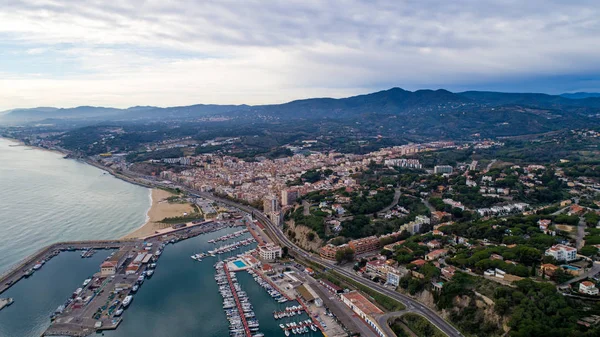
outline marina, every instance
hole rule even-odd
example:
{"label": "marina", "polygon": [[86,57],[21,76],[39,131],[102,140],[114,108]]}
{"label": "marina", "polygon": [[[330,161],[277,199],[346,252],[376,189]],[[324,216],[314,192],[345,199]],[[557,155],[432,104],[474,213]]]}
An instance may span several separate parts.
{"label": "marina", "polygon": [[[137,242],[133,245],[138,253],[148,253],[151,257],[138,272],[102,280],[91,275],[98,272],[98,267],[122,249],[100,250],[92,245],[66,246],[62,253],[51,259],[37,272],[25,281],[17,283],[5,294],[16,299],[14,305],[2,312],[10,315],[14,311],[33,310],[35,307],[23,307],[27,303],[12,293],[29,285],[32,280],[39,282],[37,287],[45,285],[37,275],[53,272],[54,264],[63,260],[63,256],[77,259],[87,266],[88,271],[75,278],[76,283],[72,282],[42,312],[36,333],[14,333],[18,327],[13,324],[3,326],[0,314],[0,337],[39,335],[52,323],[45,335],[59,335],[82,336],[101,330],[105,336],[122,337],[142,334],[148,336],[186,335],[255,337],[266,336],[286,336],[285,332],[278,323],[297,323],[310,319],[304,311],[294,317],[281,318],[278,322],[273,316],[274,311],[286,311],[287,307],[301,306],[293,300],[292,305],[284,306],[277,301],[247,273],[242,272],[234,273],[233,270],[245,270],[253,266],[253,258],[246,252],[256,247],[249,232],[238,236],[248,243],[213,257],[205,256],[213,262],[200,264],[188,258],[199,249],[205,251],[212,250],[209,241],[235,232],[235,222],[215,223],[206,226],[183,230],[174,235],[165,236],[161,235],[141,243]],[[239,302],[234,301],[235,307],[221,310],[213,310],[224,301],[219,286],[215,281],[214,263],[221,264],[230,277]],[[97,253],[88,258],[80,258],[83,248],[93,248]],[[322,336],[320,332],[315,332],[308,326],[309,332],[304,336]],[[251,301],[262,305],[253,308]],[[87,330],[78,330],[77,326],[85,326]],[[174,322],[166,325],[157,322]],[[231,322],[237,324],[231,329]],[[292,335],[294,329],[287,329]],[[299,324],[295,330],[299,334]],[[241,307],[243,319],[239,312]]]}

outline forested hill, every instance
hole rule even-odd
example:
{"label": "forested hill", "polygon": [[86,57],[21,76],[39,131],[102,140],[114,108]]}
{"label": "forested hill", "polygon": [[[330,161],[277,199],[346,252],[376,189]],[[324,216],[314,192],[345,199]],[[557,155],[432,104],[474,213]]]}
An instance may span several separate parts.
{"label": "forested hill", "polygon": [[412,92],[397,87],[387,90],[340,99],[326,98],[315,98],[299,100],[277,105],[198,105],[162,108],[149,106],[141,106],[124,109],[97,107],[16,109],[0,115],[0,124],[9,124],[46,121],[50,122],[83,120],[97,122],[180,122],[220,120],[235,120],[248,123],[262,122],[269,123],[316,123],[316,119],[322,123],[326,121],[348,125],[362,125],[358,128],[361,132],[368,126],[380,128],[386,134],[427,133],[438,134],[442,137],[479,133],[486,136],[503,136],[546,132],[559,129],[598,126],[600,122],[600,97],[587,96],[575,99],[557,95],[471,91],[454,93],[444,90],[420,90]]}

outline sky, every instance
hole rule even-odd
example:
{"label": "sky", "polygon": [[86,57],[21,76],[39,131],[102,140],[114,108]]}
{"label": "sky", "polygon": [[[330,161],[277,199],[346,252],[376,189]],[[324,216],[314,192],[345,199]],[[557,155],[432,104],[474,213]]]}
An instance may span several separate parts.
{"label": "sky", "polygon": [[123,107],[139,105],[171,106],[204,103],[227,104],[255,104],[278,103],[309,97],[343,97],[397,87],[409,90],[445,88],[452,91],[479,90],[556,93],[583,91],[600,92],[600,7],[597,0],[493,0],[389,0],[347,0],[341,1],[309,0],[168,1],[154,0],[85,1],[75,0],[0,0],[0,110],[44,106],[69,107],[84,105]]}

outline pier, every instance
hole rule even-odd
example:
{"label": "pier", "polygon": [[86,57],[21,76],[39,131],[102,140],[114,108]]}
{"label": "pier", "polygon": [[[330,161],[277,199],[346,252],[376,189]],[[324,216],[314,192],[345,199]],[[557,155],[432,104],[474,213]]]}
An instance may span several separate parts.
{"label": "pier", "polygon": [[118,249],[123,247],[139,245],[143,241],[137,240],[97,240],[95,241],[76,241],[56,243],[43,248],[23,260],[0,276],[0,294],[4,292],[21,279],[29,275],[28,271],[32,270],[35,265],[43,261],[45,263],[62,251],[71,250],[98,249]]}
{"label": "pier", "polygon": [[243,310],[236,290],[233,284],[233,282],[231,278],[230,273],[226,264],[224,264],[223,267],[229,284],[232,291],[241,320],[247,337],[252,337],[252,334],[249,327]]}
{"label": "pier", "polygon": [[[262,273],[257,270],[253,271],[258,275],[265,281],[268,283],[283,296],[289,300],[294,300],[289,296],[288,296],[286,292],[281,291],[281,289],[273,282],[267,277],[265,277]],[[321,325],[310,313],[306,305],[302,300],[301,298],[297,297],[295,300],[301,305],[304,311],[308,314],[310,318],[319,329],[324,332],[325,331],[323,327]]]}

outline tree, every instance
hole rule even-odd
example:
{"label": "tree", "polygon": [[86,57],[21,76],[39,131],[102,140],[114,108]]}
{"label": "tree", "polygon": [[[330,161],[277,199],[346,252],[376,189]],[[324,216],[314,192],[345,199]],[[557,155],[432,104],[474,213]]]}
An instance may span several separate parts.
{"label": "tree", "polygon": [[581,254],[589,257],[595,255],[598,251],[598,249],[596,247],[592,246],[584,246],[580,251]]}
{"label": "tree", "polygon": [[285,247],[282,247],[282,257],[284,258],[288,256],[289,254],[289,248],[287,246],[283,246]]}
{"label": "tree", "polygon": [[354,257],[354,253],[355,253],[353,249],[349,247],[339,249],[336,253],[336,260],[338,263],[347,262],[353,261]]}

